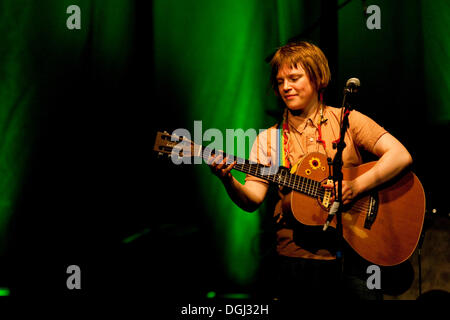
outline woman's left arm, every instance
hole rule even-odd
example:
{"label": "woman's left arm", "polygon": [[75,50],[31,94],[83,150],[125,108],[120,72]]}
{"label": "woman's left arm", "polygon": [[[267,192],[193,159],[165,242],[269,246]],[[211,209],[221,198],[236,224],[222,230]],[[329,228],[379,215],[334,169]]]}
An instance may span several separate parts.
{"label": "woman's left arm", "polygon": [[369,170],[352,181],[343,181],[342,194],[343,203],[346,204],[352,201],[357,195],[370,190],[392,179],[406,168],[412,164],[412,157],[405,147],[394,137],[390,133],[385,133],[377,141],[372,152],[380,158],[375,165]]}

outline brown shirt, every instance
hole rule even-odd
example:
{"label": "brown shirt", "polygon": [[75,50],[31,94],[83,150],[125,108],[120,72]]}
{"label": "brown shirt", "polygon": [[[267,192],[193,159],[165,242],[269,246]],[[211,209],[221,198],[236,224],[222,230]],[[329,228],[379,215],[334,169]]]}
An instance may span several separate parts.
{"label": "brown shirt", "polygon": [[[328,106],[324,108],[323,117],[328,120],[321,125],[322,138],[325,142],[325,147],[318,140],[319,136],[318,123],[320,119],[319,111],[307,119],[296,116],[288,115],[289,132],[288,136],[289,158],[291,165],[296,164],[305,155],[311,152],[320,152],[333,159],[336,152],[331,143],[339,138],[341,109]],[[277,222],[277,250],[280,255],[325,260],[335,259],[335,254],[332,249],[334,242],[332,231],[323,232],[320,228],[303,226],[299,223],[288,218],[278,219],[282,212],[281,205],[282,195],[279,191],[280,198],[275,207],[274,217]],[[371,119],[357,111],[353,110],[349,115],[349,126],[344,139],[346,146],[343,152],[343,167],[359,166],[362,162],[361,154],[358,149],[364,149],[373,153],[373,148],[380,137],[387,131]],[[278,137],[276,127],[274,126],[260,133],[253,145],[250,155],[250,160],[267,165],[278,164]],[[248,175],[245,180],[250,180],[268,184],[268,181]]]}

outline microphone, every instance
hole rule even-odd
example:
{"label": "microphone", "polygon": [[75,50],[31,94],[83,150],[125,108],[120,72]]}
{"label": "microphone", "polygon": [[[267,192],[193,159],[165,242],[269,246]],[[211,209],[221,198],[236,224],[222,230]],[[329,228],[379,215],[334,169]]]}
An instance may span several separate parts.
{"label": "microphone", "polygon": [[344,89],[345,93],[354,93],[358,92],[360,85],[360,80],[357,78],[349,78]]}

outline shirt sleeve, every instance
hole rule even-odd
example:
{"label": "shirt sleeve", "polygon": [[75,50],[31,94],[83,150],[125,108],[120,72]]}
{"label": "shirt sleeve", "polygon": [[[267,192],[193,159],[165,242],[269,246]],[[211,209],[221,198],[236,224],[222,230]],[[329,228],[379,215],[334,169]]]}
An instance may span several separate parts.
{"label": "shirt sleeve", "polygon": [[372,153],[375,145],[382,135],[388,132],[381,126],[369,117],[355,110],[350,112],[349,119],[349,128],[352,135],[354,141],[357,146],[362,148]]}

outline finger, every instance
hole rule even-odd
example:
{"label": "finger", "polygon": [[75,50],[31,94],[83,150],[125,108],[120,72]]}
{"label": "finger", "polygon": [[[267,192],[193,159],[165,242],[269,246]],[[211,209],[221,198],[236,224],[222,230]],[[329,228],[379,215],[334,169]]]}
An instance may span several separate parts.
{"label": "finger", "polygon": [[224,163],[223,162],[218,164],[217,165],[217,169],[219,170],[223,170],[224,168]]}
{"label": "finger", "polygon": [[217,156],[213,155],[210,155],[207,162],[209,166],[210,165],[213,165],[214,164],[215,166],[216,162]]}
{"label": "finger", "polygon": [[221,155],[217,155],[215,159],[216,164],[219,165],[222,161],[223,163],[223,156]]}
{"label": "finger", "polygon": [[209,161],[209,166],[214,175],[218,175],[220,171],[220,170],[221,169],[217,168],[218,164],[217,161],[217,157],[212,156],[208,159]]}
{"label": "finger", "polygon": [[211,168],[216,169],[217,169],[217,163],[214,158],[211,163],[209,165]]}
{"label": "finger", "polygon": [[348,200],[345,194],[343,192],[342,197],[342,203],[345,205],[348,201]]}
{"label": "finger", "polygon": [[224,159],[218,164],[217,168],[220,169],[224,169],[222,168],[226,167],[226,159]]}
{"label": "finger", "polygon": [[346,200],[343,200],[343,204],[347,204],[351,202],[353,199],[351,194],[346,194],[345,198],[342,198]]}
{"label": "finger", "polygon": [[232,170],[236,163],[237,162],[234,162],[230,164],[230,166],[229,164],[225,170],[226,173],[228,173]]}

